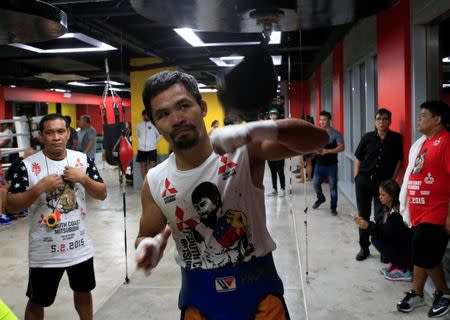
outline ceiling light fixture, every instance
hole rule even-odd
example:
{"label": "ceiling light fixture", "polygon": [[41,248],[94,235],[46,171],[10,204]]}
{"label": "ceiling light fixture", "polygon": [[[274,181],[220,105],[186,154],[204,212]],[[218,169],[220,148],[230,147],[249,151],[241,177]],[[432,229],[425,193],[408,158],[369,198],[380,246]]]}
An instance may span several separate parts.
{"label": "ceiling light fixture", "polygon": [[270,38],[269,44],[280,44],[281,42],[281,31],[272,31]]}
{"label": "ceiling light fixture", "polygon": [[[212,61],[218,66],[223,67],[230,67],[234,66],[240,62],[244,57],[242,56],[227,56],[225,57],[218,57],[212,58],[214,57],[208,58]],[[276,56],[271,56],[274,65],[281,65],[282,60],[282,56],[280,55],[274,55]],[[226,61],[235,61],[229,63]]]}
{"label": "ceiling light fixture", "polygon": [[[232,46],[253,45],[257,45],[261,43],[259,41],[245,42],[226,42],[208,43],[204,43],[196,34],[193,29],[187,28],[177,28],[173,29],[176,33],[180,35],[184,40],[194,47],[201,47],[224,46]],[[273,31],[270,38],[269,44],[280,44],[281,40],[281,31]]]}
{"label": "ceiling light fixture", "polygon": [[[85,82],[71,81],[73,82],[68,82],[69,85],[76,86],[90,87],[101,86],[105,86],[103,85],[107,83],[107,81],[102,81],[94,82],[88,83],[90,82]],[[124,83],[113,81],[108,82],[112,85],[118,86],[122,86],[125,85]]]}
{"label": "ceiling light fixture", "polygon": [[446,57],[442,59],[442,62],[446,63],[450,63],[450,56],[448,57]]}
{"label": "ceiling light fixture", "polygon": [[117,50],[117,48],[111,46],[105,43],[88,36],[81,33],[67,33],[59,37],[59,39],[64,39],[73,38],[86,43],[93,47],[66,48],[58,49],[42,49],[28,45],[24,44],[17,43],[9,44],[11,46],[19,48],[38,53],[48,54],[59,53],[64,53],[87,52],[93,52],[104,51]]}
{"label": "ceiling light fixture", "polygon": [[98,85],[88,84],[80,82],[74,81],[72,82],[68,82],[68,85],[75,86],[89,87],[94,86],[100,86]]}
{"label": "ceiling light fixture", "polygon": [[195,47],[199,47],[204,46],[204,44],[202,40],[198,37],[192,29],[188,28],[177,28],[173,30],[178,33],[182,38],[192,46]]}

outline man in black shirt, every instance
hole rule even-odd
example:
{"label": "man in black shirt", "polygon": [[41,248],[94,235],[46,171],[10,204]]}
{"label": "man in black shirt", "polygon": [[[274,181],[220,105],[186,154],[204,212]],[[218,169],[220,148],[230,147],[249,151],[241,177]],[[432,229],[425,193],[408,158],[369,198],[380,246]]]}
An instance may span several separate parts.
{"label": "man in black shirt", "polygon": [[[358,214],[368,222],[370,219],[372,198],[374,202],[374,210],[376,216],[381,212],[381,205],[379,199],[379,185],[382,181],[390,179],[395,179],[399,171],[403,157],[402,144],[402,138],[400,134],[389,129],[391,122],[391,112],[384,108],[377,110],[375,121],[375,130],[367,133],[363,136],[355,152],[356,158],[354,168],[356,195]],[[359,229],[359,241],[361,249],[356,256],[356,260],[360,261],[364,260],[370,255],[369,246],[370,244],[368,231]]]}
{"label": "man in black shirt", "polygon": [[78,134],[76,130],[72,127],[71,126],[71,117],[69,116],[64,116],[66,120],[69,124],[70,136],[66,146],[67,149],[77,150],[78,146]]}

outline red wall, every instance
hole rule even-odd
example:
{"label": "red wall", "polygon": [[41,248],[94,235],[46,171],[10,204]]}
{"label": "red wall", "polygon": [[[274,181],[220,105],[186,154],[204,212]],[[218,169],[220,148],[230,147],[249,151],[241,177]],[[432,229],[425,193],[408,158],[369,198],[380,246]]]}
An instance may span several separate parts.
{"label": "red wall", "polygon": [[292,117],[296,118],[300,118],[304,115],[309,115],[311,111],[310,98],[310,88],[309,81],[292,81],[290,85],[289,97],[291,105]]}
{"label": "red wall", "polygon": [[[377,15],[377,48],[378,70],[378,101],[379,107],[384,107],[392,111],[392,129],[402,133],[404,144],[404,155],[407,156],[411,140],[411,81],[410,62],[411,58],[410,43],[410,17],[409,2],[406,0],[401,0],[398,5]],[[406,166],[406,161],[402,164]]]}
{"label": "red wall", "polygon": [[[102,116],[101,109],[99,105],[80,105],[80,104],[76,106],[76,114],[77,120],[83,115],[89,115],[91,120],[91,125],[96,131],[98,136],[99,135],[103,135],[102,123]],[[75,126],[75,123],[72,125]]]}
{"label": "red wall", "polygon": [[0,86],[0,119],[5,119],[5,112],[6,106],[5,108],[4,91],[4,87],[2,86]]}
{"label": "red wall", "polygon": [[[63,93],[29,88],[18,88],[4,87],[0,86],[0,119],[7,118],[12,118],[12,101],[43,102],[66,103],[77,104],[77,119],[82,115],[86,114],[90,115],[92,125],[98,134],[102,134],[102,127],[103,121],[102,112],[103,98],[99,96],[87,94],[71,93],[70,97],[66,98]],[[131,103],[130,99],[123,99],[122,103],[125,107],[125,112],[119,106],[119,116],[121,121],[131,121]],[[115,123],[113,106],[111,97],[108,97],[106,102],[107,116],[108,123]]]}
{"label": "red wall", "polygon": [[332,72],[333,86],[333,96],[332,100],[333,120],[333,127],[340,131],[343,136],[344,132],[343,109],[344,104],[343,89],[343,46],[341,41],[334,47],[332,55],[332,62],[333,68]]}
{"label": "red wall", "polygon": [[450,106],[450,91],[449,89],[445,90],[441,89],[441,100],[445,102],[446,103]]}
{"label": "red wall", "polygon": [[315,93],[316,111],[315,120],[316,126],[318,123],[321,110],[322,112],[321,99],[321,73],[320,66],[317,71],[315,73]]}
{"label": "red wall", "polygon": [[[101,105],[104,99],[100,96],[88,94],[72,93],[69,98],[65,98],[63,93],[44,90],[27,88],[19,88],[4,87],[4,101],[18,101],[41,102],[70,103],[68,104],[87,104],[94,105],[92,104]],[[124,105],[128,106],[132,105],[130,99],[124,99]]]}
{"label": "red wall", "polygon": [[8,119],[12,119],[13,117],[13,102],[10,101],[6,101],[5,104],[5,118]]}

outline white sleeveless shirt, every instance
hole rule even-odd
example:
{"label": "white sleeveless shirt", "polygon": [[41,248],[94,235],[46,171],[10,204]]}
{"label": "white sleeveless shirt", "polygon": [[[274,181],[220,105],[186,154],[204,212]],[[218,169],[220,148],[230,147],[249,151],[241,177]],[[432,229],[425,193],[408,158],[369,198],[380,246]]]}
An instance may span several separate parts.
{"label": "white sleeveless shirt", "polygon": [[274,250],[276,246],[267,229],[263,189],[254,186],[251,179],[248,152],[246,147],[242,147],[232,153],[221,156],[213,153],[199,166],[191,170],[181,171],[177,169],[174,152],[164,162],[153,168],[147,174],[147,179],[153,199],[166,218],[171,229],[176,245],[175,259],[179,265],[187,269],[210,269],[236,266],[243,262],[249,261],[253,257],[262,257]]}
{"label": "white sleeveless shirt", "polygon": [[[80,263],[94,256],[93,245],[88,233],[86,224],[87,214],[84,187],[78,183],[73,184],[67,183],[62,193],[58,191],[51,193],[42,193],[35,201],[29,209],[30,218],[29,241],[29,267],[66,267]],[[42,151],[35,154],[23,160],[28,174],[29,189],[37,184],[41,179],[50,174],[62,175],[66,165],[78,168],[85,174],[88,165],[86,154],[77,151],[67,150],[67,157],[59,161],[52,160],[44,155]],[[47,215],[52,212],[54,208],[60,212],[60,220],[55,228],[51,228],[46,225]]]}

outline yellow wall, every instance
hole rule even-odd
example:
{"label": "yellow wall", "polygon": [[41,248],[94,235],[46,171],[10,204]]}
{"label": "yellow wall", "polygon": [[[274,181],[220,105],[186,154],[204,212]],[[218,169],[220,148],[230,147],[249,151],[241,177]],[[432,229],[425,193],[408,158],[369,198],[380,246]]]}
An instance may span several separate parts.
{"label": "yellow wall", "polygon": [[219,127],[223,127],[224,114],[223,110],[218,100],[217,93],[213,92],[209,93],[202,93],[202,97],[205,102],[207,103],[208,111],[206,116],[204,119],[207,130],[209,132],[213,120],[219,120]]}
{"label": "yellow wall", "polygon": [[61,106],[61,111],[62,115],[71,117],[71,125],[74,129],[75,128],[77,127],[76,110],[76,104],[72,104],[62,103]]}
{"label": "yellow wall", "polygon": [[48,103],[48,114],[52,113],[56,113],[56,103]]}
{"label": "yellow wall", "polygon": [[[137,153],[137,145],[137,140],[135,136],[135,130],[136,126],[142,119],[142,111],[144,110],[144,106],[142,100],[142,94],[143,86],[148,77],[152,76],[152,75],[165,70],[176,70],[176,67],[167,67],[163,68],[160,68],[141,71],[134,71],[130,72],[130,79],[131,101],[131,113],[132,131],[133,141],[136,141],[133,145],[134,153]],[[157,58],[146,58],[142,59],[138,58],[136,59],[131,59],[130,64],[132,66],[138,66],[143,64],[147,64],[156,63],[160,62],[161,60]],[[169,154],[169,145],[167,141],[162,138],[159,142],[157,146],[157,154]]]}
{"label": "yellow wall", "polygon": [[[62,103],[61,106],[61,114],[65,116],[67,115],[71,117],[72,122],[71,126],[76,128],[76,104],[72,104]],[[48,113],[56,113],[56,103],[48,103]]]}
{"label": "yellow wall", "polygon": [[[130,76],[131,102],[131,116],[133,132],[133,140],[137,141],[135,137],[135,129],[137,124],[143,119],[141,114],[144,107],[142,100],[142,94],[143,86],[147,78],[159,72],[166,70],[176,70],[176,67],[166,67],[164,68],[160,68],[141,71],[131,71]],[[218,119],[221,127],[223,124],[224,114],[217,97],[217,93],[203,93],[202,96],[206,102],[208,107],[208,111],[205,120],[207,130],[209,131],[212,121]],[[157,146],[157,150],[158,154],[169,154],[169,144],[165,139],[161,139]],[[145,57],[145,60],[139,59],[131,59],[130,65],[135,66],[152,63],[152,60]],[[133,143],[133,149],[136,154],[137,152],[137,143]],[[160,61],[156,60],[153,63],[157,63]]]}

